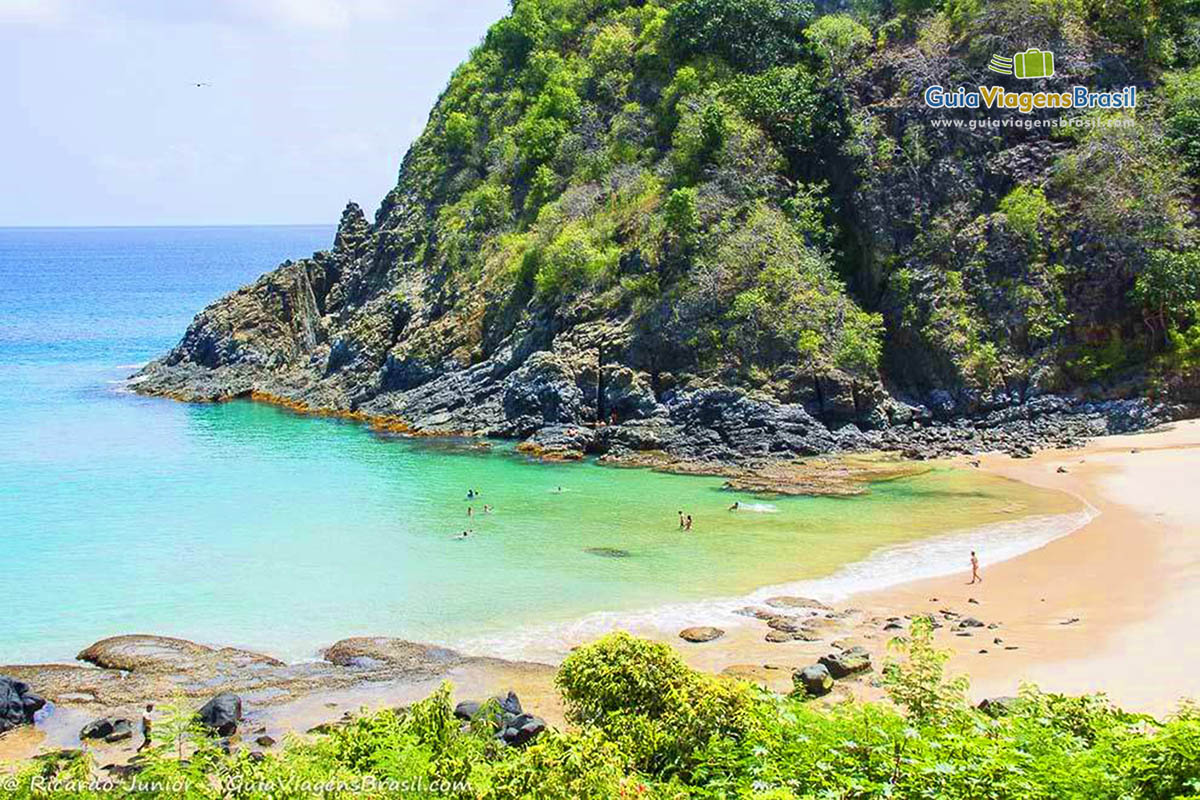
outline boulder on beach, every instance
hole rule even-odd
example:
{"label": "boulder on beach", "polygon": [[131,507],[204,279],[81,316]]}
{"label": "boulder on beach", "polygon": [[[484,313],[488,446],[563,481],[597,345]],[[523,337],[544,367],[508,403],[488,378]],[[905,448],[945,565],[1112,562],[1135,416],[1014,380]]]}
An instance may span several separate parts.
{"label": "boulder on beach", "polygon": [[838,653],[823,656],[819,659],[819,663],[825,666],[834,679],[841,679],[856,674],[870,671],[872,667],[869,651],[862,647],[853,647]]}
{"label": "boulder on beach", "polygon": [[395,666],[416,671],[423,670],[439,670],[462,659],[461,655],[451,649],[388,637],[353,637],[338,641],[324,651],[324,657],[328,662],[345,667],[370,667],[382,665]]}
{"label": "boulder on beach", "polygon": [[102,668],[143,673],[170,673],[184,671],[196,671],[215,666],[284,666],[283,662],[268,656],[235,648],[213,648],[178,638],[148,635],[121,635],[96,642],[78,654],[76,658]]}
{"label": "boulder on beach", "polygon": [[455,717],[461,720],[468,721],[472,720],[479,712],[482,706],[481,703],[473,701],[462,701],[456,705],[453,713]]}
{"label": "boulder on beach", "polygon": [[817,663],[796,671],[793,675],[793,681],[796,691],[811,697],[820,697],[826,695],[833,689],[834,679],[826,665]]}
{"label": "boulder on beach", "polygon": [[497,733],[497,737],[501,739],[506,745],[517,747],[523,746],[531,741],[547,729],[544,719],[531,714],[523,713],[505,720],[503,728]]}
{"label": "boulder on beach", "polygon": [[45,705],[45,700],[32,692],[27,684],[16,679],[0,676],[0,734],[18,726],[33,723],[35,714]]}
{"label": "boulder on beach", "polygon": [[132,722],[128,719],[116,717],[104,717],[88,723],[79,731],[79,739],[84,740],[91,740],[100,739],[110,741],[118,741],[132,737]]}
{"label": "boulder on beach", "polygon": [[238,724],[242,718],[242,700],[238,695],[231,692],[222,692],[211,699],[201,707],[197,715],[200,721],[208,728],[216,732],[219,736],[226,737],[231,736],[236,733]]}
{"label": "boulder on beach", "polygon": [[725,634],[724,630],[715,627],[705,626],[691,627],[680,631],[679,636],[686,641],[693,643],[703,643],[712,641],[721,637]]}

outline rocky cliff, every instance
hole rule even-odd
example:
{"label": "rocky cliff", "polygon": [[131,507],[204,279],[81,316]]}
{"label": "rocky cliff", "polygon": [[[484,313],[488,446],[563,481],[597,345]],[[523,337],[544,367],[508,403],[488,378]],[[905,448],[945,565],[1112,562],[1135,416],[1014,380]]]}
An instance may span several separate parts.
{"label": "rocky cliff", "polygon": [[[1130,28],[1101,8],[1005,2],[966,5],[863,3],[844,13],[790,0],[517,0],[450,80],[372,222],[354,202],[346,207],[331,249],[280,267],[200,312],[177,347],[132,378],[136,391],[196,402],[252,396],[306,409],[384,419],[417,433],[459,433],[520,439],[537,449],[568,454],[660,449],[678,457],[719,461],[881,447],[918,455],[1000,448],[1016,452],[1149,425],[1195,412],[1200,344],[1200,261],[1194,254],[1195,169],[1187,156],[1200,148],[1200,80],[1192,73],[1194,20],[1181,10]],[[1057,72],[1037,89],[1141,87],[1137,112],[934,110],[920,99],[927,85],[1036,87],[986,71],[990,52],[1018,52],[1032,45],[1055,51]]]}

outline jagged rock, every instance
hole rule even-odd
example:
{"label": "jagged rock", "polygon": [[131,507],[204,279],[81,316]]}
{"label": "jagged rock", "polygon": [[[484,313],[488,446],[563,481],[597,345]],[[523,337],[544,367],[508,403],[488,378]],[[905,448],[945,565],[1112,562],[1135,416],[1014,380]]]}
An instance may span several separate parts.
{"label": "jagged rock", "polygon": [[985,623],[973,617],[967,617],[961,619],[958,623],[957,627],[961,629],[972,628],[983,628]]}
{"label": "jagged rock", "polygon": [[833,688],[834,680],[828,667],[821,662],[796,671],[793,675],[793,680],[797,691],[812,697],[819,697],[828,694]]}
{"label": "jagged rock", "polygon": [[498,704],[503,713],[515,715],[519,715],[523,713],[521,702],[515,692],[510,691],[505,695],[496,695],[493,698]]}
{"label": "jagged rock", "polygon": [[222,737],[228,737],[236,733],[238,724],[242,718],[242,702],[239,696],[231,692],[222,692],[203,705],[196,715],[201,723]]}
{"label": "jagged rock", "polygon": [[869,652],[863,647],[853,647],[847,650],[821,657],[818,662],[825,666],[834,679],[841,679],[859,673],[870,671],[872,666]]}
{"label": "jagged rock", "polygon": [[723,636],[725,632],[719,628],[711,627],[692,627],[680,631],[679,636],[686,641],[693,643],[704,643],[712,641]]}
{"label": "jagged rock", "polygon": [[26,683],[12,678],[0,676],[0,733],[25,724],[32,724],[37,711],[44,707],[45,700],[32,692]]}
{"label": "jagged rock", "polygon": [[526,745],[546,729],[546,722],[539,717],[530,714],[520,713],[504,722],[504,728],[496,735],[507,745],[517,747]]}

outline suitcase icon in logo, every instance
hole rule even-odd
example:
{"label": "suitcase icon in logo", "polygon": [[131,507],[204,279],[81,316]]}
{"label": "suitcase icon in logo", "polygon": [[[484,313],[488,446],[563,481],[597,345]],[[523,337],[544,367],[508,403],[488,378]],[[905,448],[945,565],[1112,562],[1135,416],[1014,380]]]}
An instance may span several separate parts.
{"label": "suitcase icon in logo", "polygon": [[1015,54],[1013,58],[1014,64],[1014,73],[1017,78],[1027,79],[1052,77],[1054,73],[1054,58],[1052,52],[1039,50],[1031,48],[1025,52]]}

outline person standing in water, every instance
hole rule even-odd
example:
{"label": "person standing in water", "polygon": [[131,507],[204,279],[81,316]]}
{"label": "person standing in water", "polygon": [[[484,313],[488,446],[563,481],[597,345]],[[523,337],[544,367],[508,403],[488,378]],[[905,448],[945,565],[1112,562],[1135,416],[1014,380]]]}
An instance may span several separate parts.
{"label": "person standing in water", "polygon": [[679,529],[682,530],[685,528],[685,519],[684,514],[681,509],[678,513],[679,519]]}
{"label": "person standing in water", "polygon": [[691,531],[693,522],[692,516],[690,514],[686,516],[686,520],[685,531]]}
{"label": "person standing in water", "polygon": [[979,562],[975,551],[971,551],[971,557],[972,577],[969,585],[982,582],[982,578],[979,573]]}

